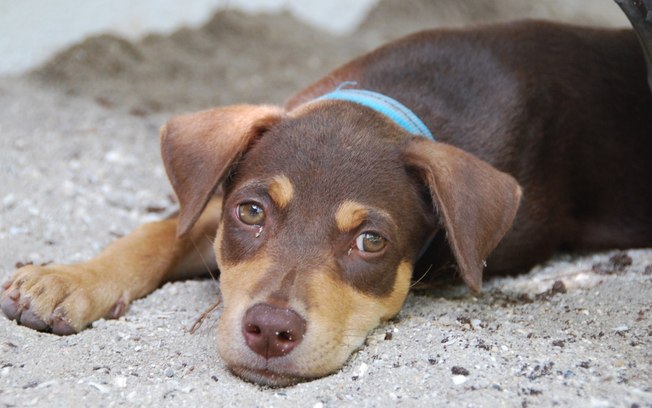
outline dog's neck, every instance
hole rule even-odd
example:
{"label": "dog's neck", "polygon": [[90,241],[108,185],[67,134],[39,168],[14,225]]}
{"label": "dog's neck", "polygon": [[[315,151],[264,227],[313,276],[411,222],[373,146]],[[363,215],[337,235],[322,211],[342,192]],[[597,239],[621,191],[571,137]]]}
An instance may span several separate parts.
{"label": "dog's neck", "polygon": [[434,141],[434,137],[426,125],[421,121],[417,115],[404,105],[389,96],[376,92],[367,90],[346,88],[344,87],[357,84],[349,81],[341,84],[333,91],[323,95],[315,100],[340,100],[352,102],[374,110],[389,118],[399,126],[411,134],[428,138]]}

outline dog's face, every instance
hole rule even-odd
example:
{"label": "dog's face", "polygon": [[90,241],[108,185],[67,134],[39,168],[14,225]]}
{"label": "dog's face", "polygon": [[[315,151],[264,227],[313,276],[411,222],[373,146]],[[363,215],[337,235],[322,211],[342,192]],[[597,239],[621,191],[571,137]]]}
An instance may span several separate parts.
{"label": "dog's face", "polygon": [[[284,385],[325,375],[339,369],[355,349],[361,346],[369,330],[398,313],[408,293],[414,262],[430,236],[440,228],[446,228],[458,262],[467,284],[480,286],[482,262],[507,229],[515,211],[515,204],[496,215],[481,210],[488,226],[452,227],[458,217],[468,217],[467,211],[459,209],[462,199],[448,185],[469,178],[470,188],[491,178],[489,186],[478,186],[478,196],[501,194],[508,189],[518,202],[518,187],[501,172],[496,183],[496,170],[473,159],[458,151],[423,154],[435,144],[409,136],[383,118],[338,102],[318,102],[289,113],[267,107],[235,107],[205,112],[171,121],[163,131],[163,157],[181,203],[180,230],[189,229],[213,191],[218,185],[223,194],[223,216],[215,240],[215,254],[218,262],[224,308],[218,327],[218,349],[233,372],[249,380],[269,385]],[[470,256],[454,249],[465,242],[474,248]],[[216,147],[214,132],[222,133],[228,128],[221,140],[232,140]],[[470,235],[492,242],[478,244]],[[435,189],[439,177],[450,177]],[[433,170],[431,160],[439,161],[437,170]],[[457,170],[468,165],[473,164],[465,173]]]}
{"label": "dog's face", "polygon": [[[404,165],[399,138],[384,129],[369,128],[365,118],[349,119],[346,110],[330,109],[327,114],[322,110],[307,112],[296,118],[287,118],[264,134],[245,155],[240,164],[233,168],[233,178],[225,184],[223,219],[215,241],[224,307],[218,330],[218,342],[221,355],[235,372],[254,381],[277,384],[325,375],[341,367],[353,350],[361,345],[368,331],[398,312],[408,292],[413,262],[421,246],[435,226],[434,214],[423,198],[425,190]],[[247,337],[247,313],[260,304],[291,310],[303,319],[305,326],[290,353],[270,358],[250,347]]]}

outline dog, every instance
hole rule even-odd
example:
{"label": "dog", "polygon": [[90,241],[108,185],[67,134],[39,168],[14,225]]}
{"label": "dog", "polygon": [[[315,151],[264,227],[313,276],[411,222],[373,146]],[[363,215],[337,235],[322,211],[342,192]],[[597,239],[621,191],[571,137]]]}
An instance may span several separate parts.
{"label": "dog", "polygon": [[645,62],[633,31],[589,28],[537,21],[421,32],[392,42],[346,64],[289,99],[284,106],[238,104],[171,118],[161,129],[161,156],[181,209],[171,218],[141,226],[87,262],[71,265],[24,266],[3,286],[0,306],[7,317],[27,327],[62,335],[79,332],[96,319],[122,316],[131,301],[152,292],[164,281],[202,275],[208,269],[219,269],[223,308],[217,328],[218,351],[232,372],[250,381],[279,387],[327,375],[341,368],[374,327],[399,313],[414,278],[427,279],[452,266],[472,291],[480,291],[484,274],[523,272],[550,257],[555,251],[639,247],[652,245],[652,97],[646,86]]}

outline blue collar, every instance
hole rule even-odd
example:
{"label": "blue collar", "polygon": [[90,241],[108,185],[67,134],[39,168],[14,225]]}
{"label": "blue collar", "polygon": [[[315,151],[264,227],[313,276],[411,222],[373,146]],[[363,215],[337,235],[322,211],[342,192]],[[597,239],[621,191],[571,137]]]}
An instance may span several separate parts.
{"label": "blue collar", "polygon": [[399,102],[385,95],[372,91],[357,89],[344,89],[344,86],[354,84],[356,82],[345,82],[338,86],[336,90],[321,96],[315,100],[341,100],[356,103],[374,110],[389,118],[402,128],[411,134],[425,137],[434,140],[434,137],[425,124],[408,108]]}

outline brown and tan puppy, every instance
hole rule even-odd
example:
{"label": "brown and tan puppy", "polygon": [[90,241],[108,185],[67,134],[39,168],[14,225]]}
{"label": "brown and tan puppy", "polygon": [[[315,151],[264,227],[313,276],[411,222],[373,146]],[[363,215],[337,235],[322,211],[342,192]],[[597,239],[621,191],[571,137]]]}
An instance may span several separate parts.
{"label": "brown and tan puppy", "polygon": [[[398,313],[406,297],[416,263],[435,272],[452,264],[472,290],[479,291],[484,273],[523,271],[550,256],[554,250],[645,246],[652,245],[652,98],[647,87],[644,61],[633,31],[610,31],[537,22],[525,22],[471,29],[424,32],[396,41],[342,67],[290,99],[284,107],[239,105],[172,118],[162,129],[162,157],[181,206],[178,217],[142,226],[88,262],[72,265],[26,266],[4,285],[0,306],[6,315],[23,325],[60,334],[76,333],[98,318],[120,316],[131,301],[152,291],[166,280],[203,274],[208,266],[219,269],[224,306],[217,333],[220,354],[233,371],[248,380],[279,386],[325,375],[339,369],[375,326]],[[320,97],[339,86],[374,91],[399,101],[426,125],[437,141],[409,132],[387,113],[360,103]]]}

